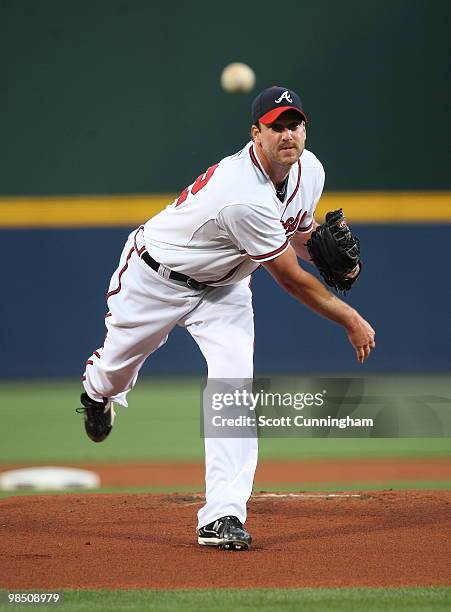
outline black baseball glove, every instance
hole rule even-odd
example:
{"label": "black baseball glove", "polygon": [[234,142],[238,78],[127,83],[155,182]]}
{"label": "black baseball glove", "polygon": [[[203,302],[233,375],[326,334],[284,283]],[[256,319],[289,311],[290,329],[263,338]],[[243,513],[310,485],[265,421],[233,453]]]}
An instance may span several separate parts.
{"label": "black baseball glove", "polygon": [[[306,244],[309,253],[313,262],[318,269],[327,285],[334,288],[338,292],[345,292],[350,289],[360,273],[361,267],[359,239],[351,233],[345,219],[342,209],[326,213],[325,223],[317,227]],[[358,270],[352,278],[346,276],[354,271],[358,265]]]}

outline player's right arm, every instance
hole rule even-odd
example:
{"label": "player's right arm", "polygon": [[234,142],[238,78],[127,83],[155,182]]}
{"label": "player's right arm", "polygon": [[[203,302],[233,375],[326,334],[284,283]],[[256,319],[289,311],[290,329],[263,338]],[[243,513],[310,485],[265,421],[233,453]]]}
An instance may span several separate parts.
{"label": "player's right arm", "polygon": [[362,318],[358,312],[333,294],[314,276],[300,267],[294,249],[290,246],[285,252],[271,260],[263,263],[266,268],[282,288],[299,301],[317,313],[344,327],[347,333],[348,338],[355,350],[359,363],[363,363],[370,354],[371,350],[375,348],[375,331],[367,321]]}

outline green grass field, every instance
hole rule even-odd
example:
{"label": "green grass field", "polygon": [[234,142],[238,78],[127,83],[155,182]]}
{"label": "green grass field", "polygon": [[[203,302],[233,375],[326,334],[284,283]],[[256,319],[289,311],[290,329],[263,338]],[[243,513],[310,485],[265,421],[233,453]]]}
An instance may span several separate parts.
{"label": "green grass field", "polygon": [[[85,612],[108,610],[112,612],[171,611],[175,610],[183,612],[218,612],[259,610],[265,612],[279,611],[294,612],[301,610],[308,612],[353,611],[384,612],[395,611],[436,612],[449,610],[451,603],[451,588],[421,588],[379,589],[372,588],[338,589],[230,590],[186,590],[164,591],[141,590],[137,591],[63,591],[63,601],[56,607],[39,605],[38,609],[48,612],[55,609]],[[7,594],[6,590],[0,597],[6,608]],[[18,605],[10,608],[16,610],[26,610],[31,608]]]}
{"label": "green grass field", "polygon": [[[31,464],[101,462],[190,461],[203,459],[203,442],[200,435],[200,387],[198,379],[143,379],[129,396],[129,409],[120,408],[114,432],[102,445],[93,444],[84,435],[81,415],[75,413],[81,388],[77,382],[59,381],[0,382],[1,411],[0,450],[0,464],[25,463]],[[99,610],[126,611],[157,610],[195,611],[258,610],[308,611],[355,610],[380,611],[394,610],[437,611],[451,609],[451,588],[424,588],[372,589],[342,589],[174,591],[65,591],[60,610]],[[450,438],[332,439],[291,439],[260,439],[260,459],[354,458],[451,457]],[[451,482],[396,482],[384,483],[383,488],[451,488]],[[381,488],[382,485],[363,483],[322,483],[321,490]],[[279,485],[259,486],[265,490],[297,490],[293,485],[283,484],[283,477]],[[167,492],[174,489],[160,487],[143,491]],[[10,607],[3,591],[0,606]],[[438,378],[443,388],[448,388],[448,378]],[[130,491],[130,489],[101,489],[102,492]],[[315,485],[305,485],[304,490],[318,490]],[[56,609],[52,606],[40,606],[41,610]],[[13,606],[17,610],[30,607]],[[11,493],[0,493],[1,498]],[[180,492],[188,489],[177,487]],[[132,489],[140,493],[144,489]]]}
{"label": "green grass field", "polygon": [[[119,408],[115,431],[104,443],[97,445],[89,441],[83,433],[82,416],[75,413],[75,408],[79,406],[80,384],[76,382],[48,381],[2,382],[0,386],[2,424],[0,434],[0,463],[90,462],[182,461],[203,460],[203,442],[200,436],[200,385],[197,379],[143,379],[129,395],[129,408]],[[297,438],[280,439],[266,438],[260,440],[260,459],[399,457],[438,457],[451,455],[451,440],[447,438],[330,438],[325,439]],[[443,376],[436,385],[440,394],[440,385],[449,389],[449,379]],[[411,388],[415,379],[408,378],[410,394],[416,391]]]}

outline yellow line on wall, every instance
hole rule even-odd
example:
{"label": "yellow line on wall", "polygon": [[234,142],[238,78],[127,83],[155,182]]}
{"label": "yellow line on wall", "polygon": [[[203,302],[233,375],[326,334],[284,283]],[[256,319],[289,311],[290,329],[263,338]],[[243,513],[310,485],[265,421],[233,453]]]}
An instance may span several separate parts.
{"label": "yellow line on wall", "polygon": [[[144,222],[173,201],[175,194],[151,194],[144,195],[30,197],[0,198],[0,228],[37,228],[134,226]],[[343,209],[350,223],[451,223],[451,192],[333,192],[324,194],[318,206],[316,217],[320,222],[327,210]]]}
{"label": "yellow line on wall", "polygon": [[352,222],[361,223],[430,223],[451,222],[451,192],[336,192],[324,194],[319,203],[316,216],[320,220],[328,210],[343,208],[347,218]]}
{"label": "yellow line on wall", "polygon": [[99,196],[75,196],[19,198],[0,198],[0,227],[6,228],[101,227],[138,225],[156,214],[174,199],[173,195],[159,194],[155,195]]}

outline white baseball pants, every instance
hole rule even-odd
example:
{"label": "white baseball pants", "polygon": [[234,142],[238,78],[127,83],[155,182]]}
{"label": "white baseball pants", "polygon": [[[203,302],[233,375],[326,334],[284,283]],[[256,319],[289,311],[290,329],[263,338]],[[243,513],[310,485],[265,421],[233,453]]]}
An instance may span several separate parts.
{"label": "white baseball pants", "polygon": [[[185,327],[197,343],[207,362],[209,378],[251,379],[253,374],[254,325],[251,292],[248,279],[232,285],[197,291],[182,284],[162,277],[139,258],[145,248],[143,233],[140,229],[130,234],[122,253],[119,266],[111,279],[108,296],[109,311],[105,319],[107,330],[104,346],[96,351],[88,360],[83,384],[88,395],[99,402],[104,396],[123,406],[127,406],[126,395],[134,387],[140,369],[147,357],[165,343],[171,330],[177,325]],[[246,519],[246,504],[251,494],[254,475],[257,463],[257,438],[205,438],[206,486],[206,504],[198,511],[198,527],[202,527],[222,516],[235,515],[244,523]]]}

